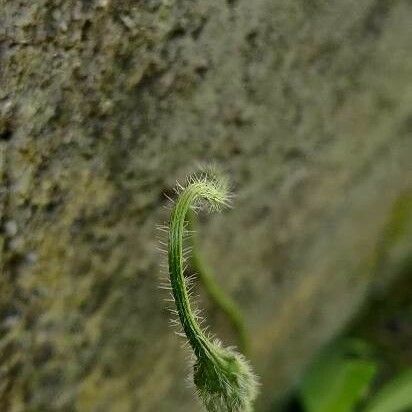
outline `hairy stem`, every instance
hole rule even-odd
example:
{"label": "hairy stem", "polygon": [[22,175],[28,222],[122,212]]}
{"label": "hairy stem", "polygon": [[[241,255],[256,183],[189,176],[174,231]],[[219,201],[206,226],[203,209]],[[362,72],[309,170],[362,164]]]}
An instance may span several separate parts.
{"label": "hairy stem", "polygon": [[198,184],[189,185],[181,194],[174,208],[170,224],[169,241],[169,265],[172,289],[180,321],[191,346],[197,356],[211,356],[212,352],[209,347],[209,343],[198,323],[195,315],[190,303],[183,272],[184,263],[183,252],[183,238],[185,227],[185,218],[190,207],[195,204],[197,199],[207,196],[209,188],[207,184]]}
{"label": "hairy stem", "polygon": [[254,400],[257,394],[257,384],[256,379],[248,363],[243,356],[230,348],[224,348],[217,339],[212,340],[202,329],[191,304],[184,274],[185,260],[183,250],[183,242],[188,213],[193,208],[198,208],[205,205],[214,210],[218,210],[228,203],[228,193],[226,181],[212,171],[207,171],[202,174],[189,177],[185,187],[179,186],[180,193],[172,212],[169,227],[168,256],[169,272],[171,287],[179,318],[185,335],[197,359],[194,365],[194,381],[199,395],[208,411],[213,412],[231,412],[250,411]]}

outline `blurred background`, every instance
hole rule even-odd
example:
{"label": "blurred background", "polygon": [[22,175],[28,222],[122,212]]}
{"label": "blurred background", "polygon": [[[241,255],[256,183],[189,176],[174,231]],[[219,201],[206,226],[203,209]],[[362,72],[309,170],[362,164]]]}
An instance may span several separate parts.
{"label": "blurred background", "polygon": [[[198,216],[196,246],[205,272],[235,306],[247,346],[247,355],[260,378],[261,388],[255,411],[351,412],[403,412],[412,410],[412,282],[412,3],[408,0],[211,0],[207,2],[183,0],[39,0],[35,2],[0,0],[0,411],[190,412],[203,410],[186,378],[191,374],[189,352],[169,326],[168,306],[158,287],[165,276],[156,225],[168,222],[168,201],[177,180],[181,181],[201,163],[215,163],[226,171],[235,194],[233,208],[219,214]],[[243,345],[232,319],[201,280],[195,287],[200,296],[197,302],[213,332],[226,344]]]}

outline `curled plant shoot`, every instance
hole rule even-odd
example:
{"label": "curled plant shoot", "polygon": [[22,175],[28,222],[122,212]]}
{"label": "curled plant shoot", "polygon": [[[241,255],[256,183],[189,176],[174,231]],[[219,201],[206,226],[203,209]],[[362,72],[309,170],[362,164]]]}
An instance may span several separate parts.
{"label": "curled plant shoot", "polygon": [[251,411],[253,402],[257,394],[257,381],[246,359],[232,348],[223,347],[219,341],[207,334],[202,327],[196,312],[192,307],[190,300],[190,292],[184,274],[185,258],[183,250],[183,241],[186,230],[188,211],[201,209],[206,207],[212,211],[219,211],[223,206],[228,206],[230,198],[227,181],[213,171],[206,171],[196,175],[190,176],[184,186],[178,185],[178,197],[172,210],[168,233],[168,263],[171,289],[180,322],[185,336],[195,355],[194,372],[194,382],[198,395],[209,412],[242,412]]}

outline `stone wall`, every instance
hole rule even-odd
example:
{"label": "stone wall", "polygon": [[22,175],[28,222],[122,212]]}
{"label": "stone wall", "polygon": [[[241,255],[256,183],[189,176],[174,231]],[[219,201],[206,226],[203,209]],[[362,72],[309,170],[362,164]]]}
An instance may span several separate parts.
{"label": "stone wall", "polygon": [[[34,1],[0,0],[0,167],[1,254],[0,303],[1,324],[0,353],[0,410],[14,411],[162,411],[193,412],[201,409],[184,378],[188,373],[187,353],[168,325],[169,314],[157,287],[161,279],[155,225],[167,220],[165,193],[170,193],[176,181],[195,169],[197,162],[214,162],[223,166],[232,180],[236,197],[233,209],[221,215],[205,217],[201,223],[202,251],[218,275],[218,282],[241,305],[252,339],[252,361],[263,384],[257,410],[265,411],[295,383],[313,354],[352,318],[377,280],[376,273],[390,281],[397,271],[377,271],[379,245],[396,204],[412,191],[412,53],[412,5],[409,1],[369,0],[253,0],[210,1],[144,0]],[[209,301],[202,302],[213,331],[226,342],[234,342],[226,321]],[[409,253],[410,231],[397,244],[396,265]]]}

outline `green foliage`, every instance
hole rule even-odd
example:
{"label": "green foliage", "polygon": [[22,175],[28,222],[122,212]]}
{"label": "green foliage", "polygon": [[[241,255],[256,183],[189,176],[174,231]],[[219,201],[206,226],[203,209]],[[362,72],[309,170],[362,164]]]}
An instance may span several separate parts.
{"label": "green foliage", "polygon": [[197,313],[192,307],[189,299],[190,293],[187,280],[184,276],[185,256],[183,249],[183,240],[187,227],[187,217],[189,210],[196,210],[207,207],[211,210],[220,210],[222,206],[228,205],[230,200],[227,181],[212,170],[208,170],[196,175],[190,176],[184,186],[178,185],[178,198],[173,208],[168,231],[169,236],[168,245],[168,261],[171,289],[180,323],[185,336],[193,351],[196,358],[194,366],[194,381],[198,394],[208,411],[213,412],[231,412],[250,411],[254,400],[257,394],[257,381],[248,363],[244,357],[231,348],[224,348],[218,340],[208,335],[201,327]]}
{"label": "green foliage", "polygon": [[[393,379],[382,388],[378,388],[377,393],[371,396],[371,387],[378,370],[378,363],[369,356],[372,350],[370,346],[361,340],[345,340],[331,346],[320,355],[308,370],[300,389],[300,396],[305,412],[352,412],[356,410],[367,412],[405,412],[412,411],[412,368],[404,371]],[[360,407],[362,404],[367,406]]]}
{"label": "green foliage", "polygon": [[367,408],[365,412],[406,412],[412,410],[412,369],[409,369],[396,377],[382,388]]}
{"label": "green foliage", "polygon": [[330,348],[320,355],[308,371],[303,382],[301,389],[301,398],[306,412],[348,412],[353,410],[355,405],[359,402],[366,393],[377,371],[377,367],[374,361],[365,359],[363,355],[368,352],[368,347],[361,342],[357,341],[349,341]]}

